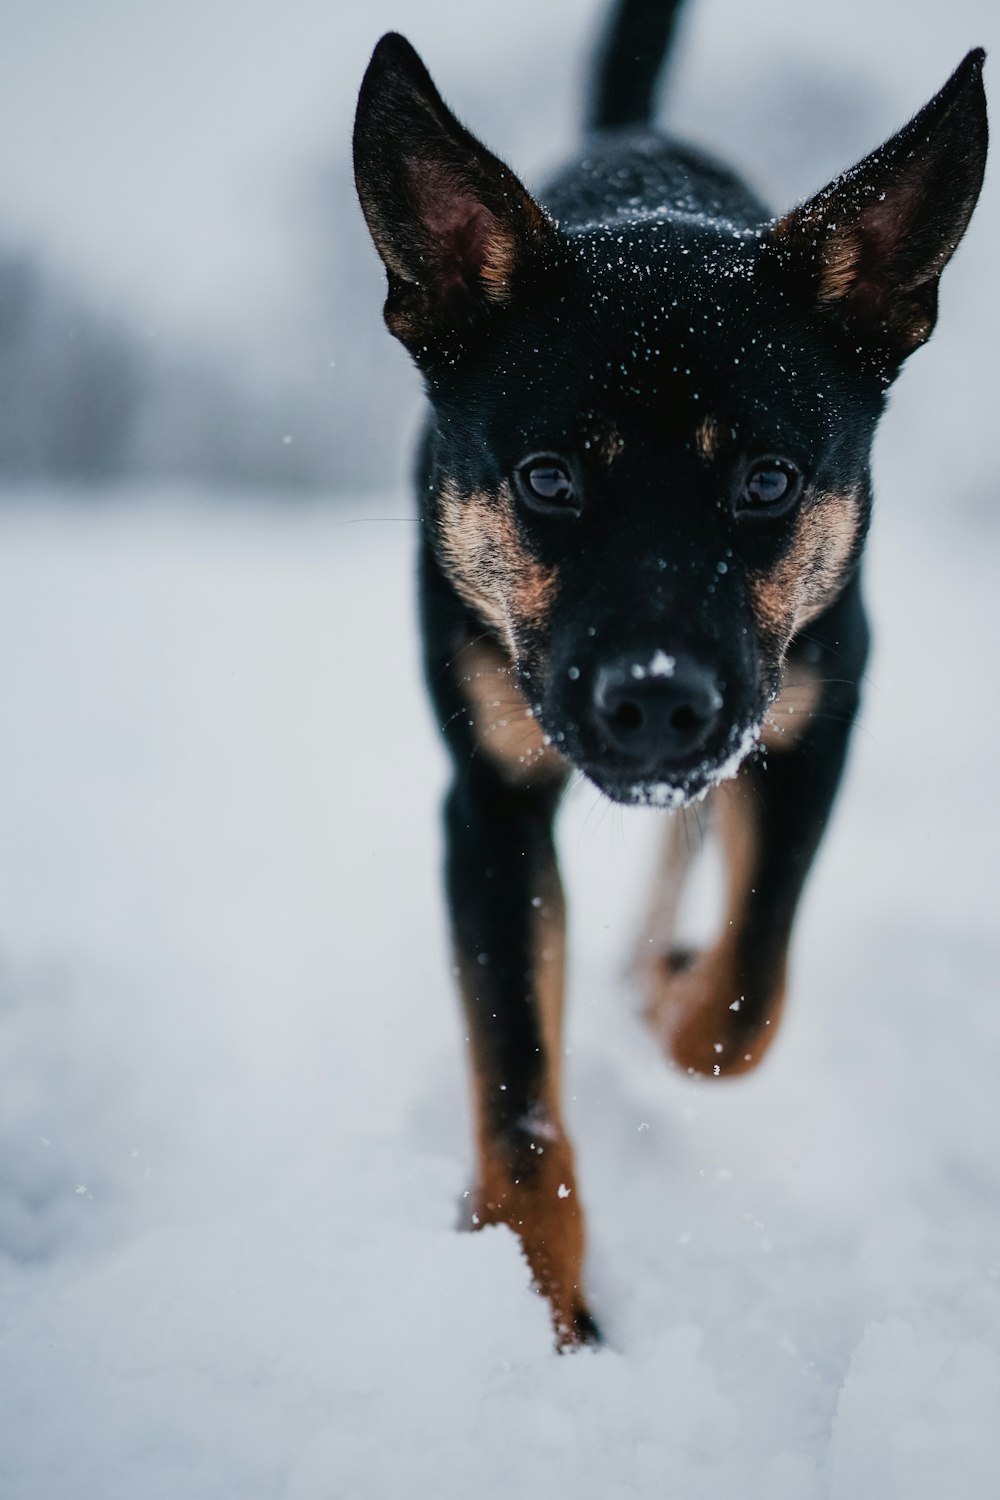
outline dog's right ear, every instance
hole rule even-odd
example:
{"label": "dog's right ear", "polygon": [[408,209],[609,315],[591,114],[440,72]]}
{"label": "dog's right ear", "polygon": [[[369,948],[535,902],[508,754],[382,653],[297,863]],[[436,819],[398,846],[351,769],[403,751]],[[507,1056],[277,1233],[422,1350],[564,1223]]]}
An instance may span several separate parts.
{"label": "dog's right ear", "polygon": [[390,32],[378,43],[361,86],[354,131],[355,178],[361,205],[374,242],[388,272],[389,290],[384,314],[388,327],[421,363],[432,361],[436,346],[467,334],[510,298],[514,280],[524,263],[556,247],[555,226],[511,171],[466,131],[444,104],[419,56],[402,36]]}

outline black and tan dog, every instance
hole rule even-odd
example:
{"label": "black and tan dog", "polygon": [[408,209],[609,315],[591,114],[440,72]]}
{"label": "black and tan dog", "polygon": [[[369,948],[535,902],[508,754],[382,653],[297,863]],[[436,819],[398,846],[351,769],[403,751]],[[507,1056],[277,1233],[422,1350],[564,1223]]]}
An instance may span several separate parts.
{"label": "black and tan dog", "polygon": [[898,135],[806,203],[776,219],[726,167],[657,133],[649,123],[655,83],[679,6],[660,0],[625,0],[617,6],[601,56],[586,152],[535,201],[510,170],[456,122],[409,43],[394,33],[379,42],[361,88],[355,135],[356,178],[363,212],[388,274],[387,324],[421,368],[431,406],[417,472],[422,524],[421,591],[427,683],[455,768],[445,812],[448,902],[472,1059],[478,1155],[470,1224],[507,1223],[518,1235],[563,1346],[598,1336],[580,1283],[585,1231],[559,1099],[564,913],[551,824],[562,790],[574,768],[617,802],[675,809],[710,794],[729,862],[728,905],[716,944],[699,955],[673,951],[667,931],[682,872],[666,868],[657,901],[657,958],[646,965],[649,1023],[678,1064],[716,1078],[757,1064],[777,1029],[795,909],[841,778],[868,645],[858,566],[871,508],[870,448],[891,381],[935,325],[939,276],[966,228],[982,182],[987,137],[981,52],[970,53],[941,91]]}

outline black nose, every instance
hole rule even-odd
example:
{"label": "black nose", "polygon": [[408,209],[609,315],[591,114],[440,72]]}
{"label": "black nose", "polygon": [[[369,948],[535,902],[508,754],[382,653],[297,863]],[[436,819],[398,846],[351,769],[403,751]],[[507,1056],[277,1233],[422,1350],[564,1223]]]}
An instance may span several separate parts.
{"label": "black nose", "polygon": [[712,669],[685,655],[669,656],[658,650],[647,660],[641,656],[622,656],[599,667],[594,681],[593,706],[598,728],[605,739],[639,768],[650,770],[684,760],[704,744],[719,719],[723,698],[718,680]]}

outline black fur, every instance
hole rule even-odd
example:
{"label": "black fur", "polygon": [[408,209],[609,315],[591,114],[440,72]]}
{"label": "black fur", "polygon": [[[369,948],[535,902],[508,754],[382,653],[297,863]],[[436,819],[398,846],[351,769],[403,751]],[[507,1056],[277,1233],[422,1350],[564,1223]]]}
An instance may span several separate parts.
{"label": "black fur", "polygon": [[[970,53],[937,97],[887,145],[780,221],[724,166],[659,134],[648,123],[654,86],[679,6],[626,0],[615,10],[590,117],[604,129],[535,201],[512,173],[453,119],[408,43],[394,35],[379,43],[361,91],[354,146],[360,199],[390,280],[385,319],[422,369],[431,406],[417,471],[422,525],[421,604],[428,687],[455,766],[446,812],[448,900],[474,1063],[480,1161],[476,1218],[510,1223],[521,1236],[563,1344],[595,1334],[579,1283],[580,1222],[546,1218],[550,1162],[571,1185],[572,1159],[560,1124],[552,1023],[544,1017],[540,922],[551,940],[562,915],[551,823],[567,773],[575,767],[616,800],[672,806],[703,796],[736,771],[751,810],[752,876],[734,930],[682,1024],[660,1037],[681,1062],[715,1076],[756,1062],[777,1022],[794,910],[838,788],[868,644],[858,567],[871,509],[870,448],[887,389],[906,356],[932,332],[940,273],[965,230],[981,184],[987,142],[980,53]],[[527,750],[519,758],[483,719],[472,650],[485,642],[505,667]],[[794,671],[805,673],[817,692],[802,733],[763,759],[756,744],[769,709]]]}
{"label": "black fur", "polygon": [[615,0],[599,52],[588,124],[591,129],[600,131],[623,126],[646,125],[653,119],[656,87],[664,64],[672,48],[675,26],[684,0],[663,0],[655,5],[646,0]]}

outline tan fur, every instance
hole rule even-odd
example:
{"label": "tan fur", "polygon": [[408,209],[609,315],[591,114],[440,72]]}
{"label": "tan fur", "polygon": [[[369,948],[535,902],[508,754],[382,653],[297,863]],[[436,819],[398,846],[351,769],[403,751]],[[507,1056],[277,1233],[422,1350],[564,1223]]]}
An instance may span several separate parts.
{"label": "tan fur", "polygon": [[[453,204],[465,205],[465,227],[476,221],[484,237],[478,280],[487,303],[502,305],[509,300],[513,279],[524,245],[539,245],[554,238],[554,223],[513,174],[498,162],[506,187],[506,201],[496,213],[481,202],[476,210],[477,185],[462,173],[439,163],[410,161],[411,190],[418,203],[435,206],[446,215]],[[362,207],[376,247],[387,269],[398,280],[414,290],[404,305],[386,306],[385,319],[390,331],[405,344],[418,343],[426,334],[435,281],[433,255],[426,263],[426,276],[396,250],[396,225],[385,217],[376,194],[359,185]],[[449,124],[433,110],[445,131]],[[463,227],[460,218],[453,219],[454,227]]]}
{"label": "tan fur", "polygon": [[610,469],[624,449],[624,441],[620,434],[613,428],[603,429],[591,446],[606,468]]}
{"label": "tan fur", "polygon": [[718,455],[721,435],[718,423],[713,416],[708,416],[703,419],[696,432],[695,437],[696,448],[699,454],[704,460],[709,461]]}
{"label": "tan fur", "polygon": [[[864,248],[863,229],[865,214],[861,214],[857,223],[831,224],[827,221],[835,211],[825,197],[820,202],[792,210],[774,225],[770,234],[773,243],[800,247],[805,250],[817,245],[819,253],[817,299],[822,306],[841,302],[855,291],[860,281]],[[910,281],[885,288],[888,294],[883,310],[885,329],[890,330],[903,349],[914,349],[924,343],[932,332],[933,321],[910,295],[920,286],[940,274],[956,249],[965,225],[974,208],[977,194],[966,196],[959,220],[962,227]]]}
{"label": "tan fur", "polygon": [[751,577],[751,594],[754,611],[760,631],[784,650],[795,632],[821,613],[835,599],[843,584],[846,565],[851,557],[859,526],[860,509],[855,495],[825,495],[813,496],[813,503],[799,511],[793,544],[771,572]]}
{"label": "tan fur", "polygon": [[801,664],[785,662],[782,673],[783,685],[778,698],[769,710],[764,720],[761,736],[762,744],[769,750],[779,751],[792,748],[808,725],[812,714],[818,705],[821,689],[817,675]]}
{"label": "tan fur", "polygon": [[[476,1181],[464,1219],[466,1228],[477,1229],[493,1224],[507,1224],[518,1237],[537,1288],[549,1302],[558,1346],[566,1348],[580,1341],[578,1319],[587,1315],[582,1283],[585,1231],[583,1210],[577,1192],[572,1149],[565,1133],[559,1107],[565,940],[564,898],[557,868],[553,865],[534,894],[534,989],[541,1016],[546,1063],[542,1093],[530,1115],[521,1120],[509,1134],[498,1135],[492,1127],[473,1050],[472,1080],[478,1154]],[[463,993],[474,996],[480,976],[458,955],[458,967]]]}
{"label": "tan fur", "polygon": [[549,217],[513,176],[509,174],[516,202],[510,219],[494,219],[495,228],[491,231],[480,271],[481,280],[488,300],[496,305],[506,303],[509,299],[513,277],[517,267],[521,238],[540,242],[554,234],[554,227]]}
{"label": "tan fur", "polygon": [[491,641],[481,640],[467,644],[455,657],[453,667],[459,686],[471,709],[474,735],[482,752],[498,765],[506,780],[519,784],[565,774],[565,761],[546,739],[537,719],[514,681],[509,658]]}
{"label": "tan fur", "polygon": [[585,1230],[584,1216],[576,1185],[572,1148],[559,1127],[538,1135],[535,1149],[528,1157],[526,1167],[520,1150],[516,1159],[499,1149],[496,1142],[481,1141],[479,1179],[473,1196],[469,1227],[478,1228],[491,1224],[507,1224],[518,1237],[537,1289],[549,1302],[558,1347],[567,1348],[579,1342],[576,1319],[587,1312],[582,1283]]}
{"label": "tan fur", "polygon": [[625,442],[620,432],[607,419],[591,412],[581,414],[581,422],[578,436],[585,453],[596,458],[604,468],[610,470],[619,456],[624,450]]}
{"label": "tan fur", "polygon": [[659,963],[644,965],[647,991],[646,1017],[662,1047],[679,1067],[711,1077],[732,1076],[748,1071],[760,1062],[776,1033],[784,998],[784,966],[764,1016],[751,1020],[742,1009],[744,984],[741,974],[740,943],[746,920],[746,908],[760,854],[753,790],[743,778],[723,784],[713,793],[712,807],[720,829],[727,868],[727,893],[723,923],[715,943],[681,967],[662,957]]}
{"label": "tan fur", "polygon": [[819,302],[826,304],[838,301],[850,294],[857,280],[860,250],[860,240],[857,232],[848,227],[829,228],[823,211],[813,206],[811,210],[794,209],[777,222],[770,233],[773,243],[806,246],[811,243],[819,245],[819,260],[817,294]]}
{"label": "tan fur", "polygon": [[488,300],[495,304],[503,304],[508,300],[517,257],[517,244],[512,234],[498,224],[490,235],[480,271],[480,277]]}
{"label": "tan fur", "polygon": [[840,229],[830,233],[822,246],[818,287],[818,298],[821,303],[837,302],[849,295],[857,282],[861,246],[859,236],[848,229]]}
{"label": "tan fur", "polygon": [[447,572],[458,593],[503,640],[514,658],[518,655],[518,642],[524,633],[543,629],[555,595],[556,574],[536,561],[523,545],[516,523],[510,486],[505,481],[495,495],[480,491],[464,496],[452,480],[443,481],[439,499],[439,534]]}
{"label": "tan fur", "polygon": [[701,844],[701,831],[710,817],[711,803],[711,799],[703,805],[693,830],[684,811],[672,813],[666,820],[645,917],[636,943],[634,970],[640,976],[647,973],[651,964],[657,968],[663,956],[673,945],[679,906],[688,875]]}
{"label": "tan fur", "polygon": [[734,937],[726,935],[670,981],[669,1008],[673,1018],[666,1035],[660,1037],[674,1063],[685,1071],[708,1077],[736,1077],[758,1067],[777,1034],[785,997],[784,972],[770,1001],[765,1019],[750,1027],[733,1005],[743,1003],[743,987]]}

